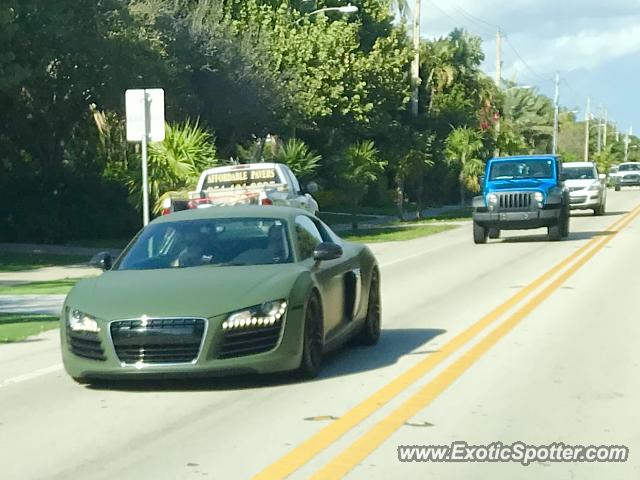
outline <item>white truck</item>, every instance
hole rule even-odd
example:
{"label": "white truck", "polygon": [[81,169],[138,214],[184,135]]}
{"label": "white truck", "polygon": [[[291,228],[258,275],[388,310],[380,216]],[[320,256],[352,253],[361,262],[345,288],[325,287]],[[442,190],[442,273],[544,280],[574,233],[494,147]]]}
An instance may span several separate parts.
{"label": "white truck", "polygon": [[[195,191],[188,193],[188,198],[171,197],[164,200],[163,207],[163,215],[177,211],[192,208],[205,208],[219,206],[257,204],[262,205],[275,205],[290,206],[304,209],[315,215],[318,210],[318,204],[311,194],[303,190],[294,174],[286,165],[277,163],[253,163],[216,167],[206,170],[201,175]],[[310,183],[309,190],[315,190],[315,183]]]}

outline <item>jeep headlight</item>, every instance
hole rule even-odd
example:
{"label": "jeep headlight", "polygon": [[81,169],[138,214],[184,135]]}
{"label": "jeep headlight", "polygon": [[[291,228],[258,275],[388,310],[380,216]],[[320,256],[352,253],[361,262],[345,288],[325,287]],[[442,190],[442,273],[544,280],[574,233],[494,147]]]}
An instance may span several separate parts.
{"label": "jeep headlight", "polygon": [[534,194],[534,198],[538,203],[542,203],[544,200],[544,196],[542,192],[538,191],[537,190]]}
{"label": "jeep headlight", "polygon": [[489,193],[486,197],[487,207],[491,208],[495,207],[498,203],[498,197],[497,195],[493,193]]}
{"label": "jeep headlight", "polygon": [[270,301],[242,310],[231,313],[222,324],[222,329],[227,330],[247,328],[257,328],[273,326],[281,322],[286,312],[287,304],[285,300],[278,300],[274,301]]}
{"label": "jeep headlight", "polygon": [[95,318],[76,309],[68,309],[67,314],[67,324],[70,329],[75,332],[85,332],[96,333],[100,332],[100,328]]}

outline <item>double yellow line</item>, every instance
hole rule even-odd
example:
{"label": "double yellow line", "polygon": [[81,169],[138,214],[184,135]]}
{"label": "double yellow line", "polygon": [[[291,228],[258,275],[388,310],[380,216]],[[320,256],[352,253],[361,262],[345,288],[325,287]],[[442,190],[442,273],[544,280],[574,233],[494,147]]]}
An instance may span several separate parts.
{"label": "double yellow line", "polygon": [[509,299],[452,339],[438,351],[415,365],[338,419],[305,441],[254,477],[254,479],[284,479],[334,443],[342,436],[385,405],[407,388],[461,349],[480,333],[548,282],[550,283],[432,380],[333,459],[313,476],[318,480],[341,478],[372,452],[408,420],[427,406],[445,390],[484,354],[556,290],[640,214],[640,205],[606,229],[605,235],[594,238],[518,292]]}

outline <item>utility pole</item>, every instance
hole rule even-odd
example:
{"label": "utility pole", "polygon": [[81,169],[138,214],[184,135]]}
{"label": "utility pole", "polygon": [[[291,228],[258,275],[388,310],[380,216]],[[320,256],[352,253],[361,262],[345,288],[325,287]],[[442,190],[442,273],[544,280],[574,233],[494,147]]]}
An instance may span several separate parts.
{"label": "utility pole", "polygon": [[501,43],[502,35],[499,29],[496,34],[496,63],[495,82],[499,89],[501,88],[501,76],[502,58],[502,54]]}
{"label": "utility pole", "polygon": [[589,161],[589,136],[590,132],[591,100],[588,96],[587,103],[585,119],[585,130],[584,153],[584,161],[587,162]]}
{"label": "utility pole", "polygon": [[414,57],[411,70],[412,72],[412,78],[413,88],[411,102],[411,112],[416,117],[418,116],[419,96],[420,74],[420,36],[421,0],[415,0],[415,5],[413,11],[413,37]]}
{"label": "utility pole", "polygon": [[631,133],[632,135],[632,127],[630,127],[628,133],[625,134],[624,145],[624,162],[628,162],[628,157],[630,138]]}
{"label": "utility pole", "polygon": [[603,133],[603,147],[606,148],[607,144],[607,137],[608,117],[608,109],[605,108],[604,120]]}
{"label": "utility pole", "polygon": [[600,153],[602,149],[602,112],[603,108],[601,104],[598,109],[598,113],[597,134],[597,152]]}
{"label": "utility pole", "polygon": [[555,84],[554,117],[553,143],[552,149],[552,153],[555,155],[557,152],[559,121],[559,97],[560,93],[559,89],[560,85],[560,77],[559,73],[556,73]]}
{"label": "utility pole", "polygon": [[[501,88],[501,78],[502,56],[502,50],[501,45],[502,35],[499,29],[496,33],[496,64],[495,81],[499,91]],[[496,140],[498,140],[500,136],[501,128],[501,116],[499,115],[495,125],[496,135]],[[500,150],[496,143],[496,148],[494,154],[496,157],[500,155]]]}

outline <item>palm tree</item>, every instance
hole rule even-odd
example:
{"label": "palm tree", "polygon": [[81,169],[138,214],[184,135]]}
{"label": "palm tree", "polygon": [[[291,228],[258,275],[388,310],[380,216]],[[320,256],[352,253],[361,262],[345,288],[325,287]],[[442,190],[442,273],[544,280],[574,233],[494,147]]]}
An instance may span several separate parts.
{"label": "palm tree", "polygon": [[[154,205],[154,212],[159,212],[162,208],[162,202],[166,197],[179,191],[193,187],[197,181],[202,171],[216,164],[216,150],[211,133],[199,126],[198,120],[194,121],[187,120],[183,123],[175,125],[167,124],[165,138],[163,142],[149,144],[148,167],[149,189],[150,204]],[[127,182],[131,193],[136,199],[141,198],[142,187],[140,175],[136,175]]]}
{"label": "palm tree", "polygon": [[287,141],[277,149],[273,157],[273,161],[280,163],[286,164],[300,180],[305,180],[313,176],[318,167],[322,157],[314,152],[301,140],[293,138]]}
{"label": "palm tree", "polygon": [[387,162],[379,159],[379,153],[375,146],[373,141],[368,140],[358,142],[348,147],[344,155],[344,160],[341,164],[341,170],[339,173],[339,180],[343,188],[348,194],[351,201],[352,219],[352,228],[356,231],[358,227],[357,218],[357,209],[359,204],[366,192],[369,185],[375,182],[383,172]]}
{"label": "palm tree", "polygon": [[538,149],[546,150],[553,136],[553,118],[554,114],[552,101],[548,97],[538,94],[535,89],[519,88],[506,89],[504,101],[504,118],[512,123],[514,130],[523,136],[529,148],[529,152],[533,153]]}
{"label": "palm tree", "polygon": [[465,194],[465,190],[478,191],[479,187],[478,177],[482,174],[484,167],[484,162],[477,156],[483,147],[482,138],[480,133],[467,127],[460,127],[451,131],[446,140],[446,147],[445,151],[448,163],[457,164],[460,168],[459,180],[460,186],[460,204],[464,206]]}

